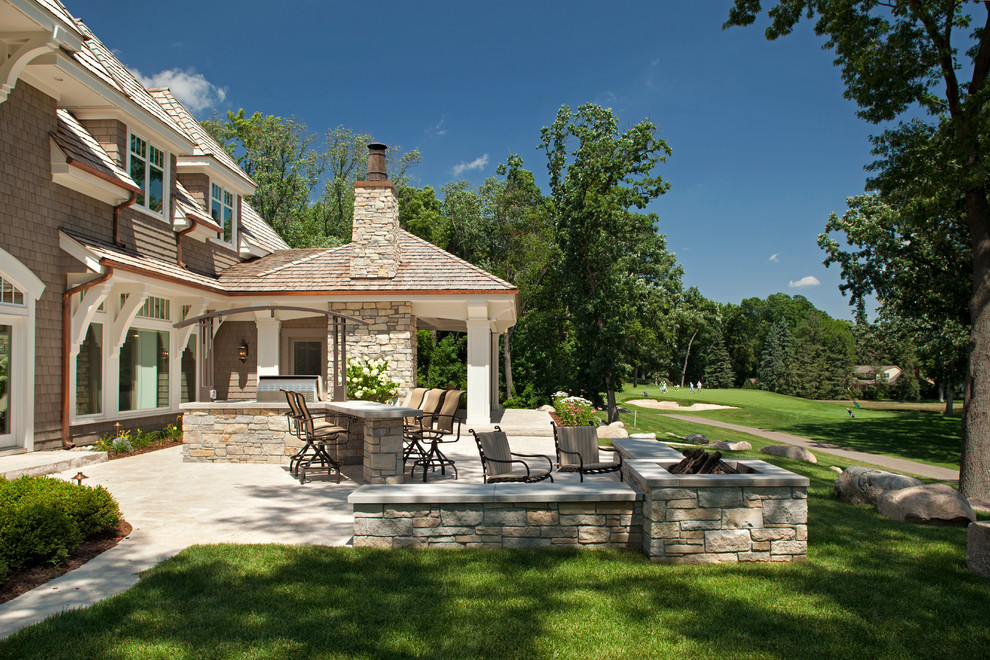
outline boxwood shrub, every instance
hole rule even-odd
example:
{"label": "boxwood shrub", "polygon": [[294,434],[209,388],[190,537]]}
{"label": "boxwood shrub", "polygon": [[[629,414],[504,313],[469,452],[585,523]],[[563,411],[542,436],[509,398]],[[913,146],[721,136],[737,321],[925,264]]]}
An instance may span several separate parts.
{"label": "boxwood shrub", "polygon": [[59,564],[65,561],[71,552],[85,539],[114,529],[120,520],[119,507],[109,492],[100,486],[94,487],[83,486],[48,477],[25,477],[10,481],[0,478],[0,573],[45,563]]}

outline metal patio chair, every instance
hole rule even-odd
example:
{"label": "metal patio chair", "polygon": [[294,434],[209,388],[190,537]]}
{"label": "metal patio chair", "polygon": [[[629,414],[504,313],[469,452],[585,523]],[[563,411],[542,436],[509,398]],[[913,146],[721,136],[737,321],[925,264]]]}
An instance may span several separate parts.
{"label": "metal patio chair", "polygon": [[300,483],[306,483],[306,473],[315,466],[319,469],[326,469],[328,476],[336,474],[337,484],[341,479],[340,463],[328,453],[328,448],[336,448],[346,444],[350,418],[345,415],[331,412],[321,415],[313,415],[309,410],[304,396],[299,392],[286,391],[286,395],[290,402],[290,411],[299,414],[294,425],[296,435],[304,442],[303,448],[290,459],[290,472],[299,479]]}
{"label": "metal patio chair", "polygon": [[[485,483],[527,482],[532,483],[548,479],[553,482],[551,473],[553,465],[550,457],[543,455],[520,454],[511,452],[506,435],[499,426],[495,426],[495,430],[490,432],[476,432],[472,429],[469,430],[475,438],[481,458]],[[540,459],[547,461],[547,468],[532,468],[521,458]]]}
{"label": "metal patio chair", "polygon": [[[579,474],[582,482],[585,474],[600,474],[618,471],[620,482],[624,479],[621,471],[622,463],[622,456],[615,448],[599,447],[596,428],[590,425],[582,426],[558,426],[552,422],[557,458],[557,472],[575,472]],[[615,452],[619,462],[600,462],[599,451]]]}

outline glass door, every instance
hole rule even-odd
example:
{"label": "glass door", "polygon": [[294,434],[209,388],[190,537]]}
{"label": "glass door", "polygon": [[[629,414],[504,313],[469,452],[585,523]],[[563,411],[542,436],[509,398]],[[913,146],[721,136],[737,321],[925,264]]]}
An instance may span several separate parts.
{"label": "glass door", "polygon": [[0,324],[0,449],[8,448],[14,446],[14,439],[12,431],[11,406],[12,386],[14,374],[11,373],[13,360],[12,341],[13,337],[12,326]]}

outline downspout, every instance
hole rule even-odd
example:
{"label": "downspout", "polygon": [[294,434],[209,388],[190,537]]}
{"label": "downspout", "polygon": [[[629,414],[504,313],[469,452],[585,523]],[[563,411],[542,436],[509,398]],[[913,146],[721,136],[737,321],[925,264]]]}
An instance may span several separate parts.
{"label": "downspout", "polygon": [[[70,371],[71,325],[72,316],[71,311],[71,302],[74,295],[109,280],[113,273],[113,268],[101,260],[101,264],[106,269],[103,274],[93,279],[66,290],[62,295],[62,349],[61,428],[61,441],[64,449],[70,449],[74,446],[70,441],[70,430],[69,426],[70,414],[70,385],[69,381]],[[132,203],[134,198],[132,194]]]}
{"label": "downspout", "polygon": [[119,232],[119,215],[120,211],[134,204],[137,198],[137,193],[133,191],[130,191],[130,196],[128,200],[118,205],[113,207],[113,244],[119,247],[125,247],[120,243]]}
{"label": "downspout", "polygon": [[182,257],[182,246],[181,241],[182,237],[191,232],[198,226],[198,221],[195,217],[187,216],[191,223],[189,227],[180,231],[176,236],[176,255],[177,265],[182,268],[186,267]]}

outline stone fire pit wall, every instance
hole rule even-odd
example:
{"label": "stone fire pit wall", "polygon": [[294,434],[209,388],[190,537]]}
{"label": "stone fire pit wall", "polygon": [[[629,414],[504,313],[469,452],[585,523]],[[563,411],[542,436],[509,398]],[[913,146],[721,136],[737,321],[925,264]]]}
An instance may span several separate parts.
{"label": "stone fire pit wall", "polygon": [[791,561],[806,561],[807,543],[807,490],[809,479],[759,460],[727,461],[745,474],[727,475],[693,475],[671,474],[665,469],[677,463],[680,457],[653,459],[632,459],[625,462],[626,477],[643,493],[643,549],[653,561],[664,563],[697,563]]}
{"label": "stone fire pit wall", "polygon": [[354,546],[383,548],[472,547],[505,548],[549,547],[607,547],[640,548],[642,523],[639,512],[641,495],[627,485],[614,482],[586,482],[582,484],[558,484],[543,482],[536,484],[481,484],[459,483],[385,485],[365,485],[354,491],[348,499],[354,506]]}

